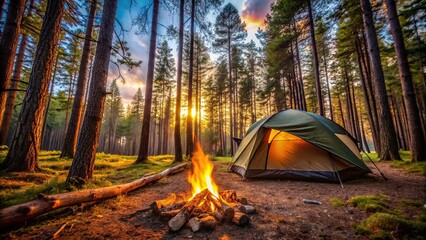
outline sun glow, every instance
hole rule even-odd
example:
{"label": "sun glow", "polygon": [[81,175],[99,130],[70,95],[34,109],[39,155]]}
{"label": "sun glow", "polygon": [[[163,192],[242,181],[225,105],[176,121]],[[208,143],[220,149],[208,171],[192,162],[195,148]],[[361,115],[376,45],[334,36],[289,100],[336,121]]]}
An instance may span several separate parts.
{"label": "sun glow", "polygon": [[198,140],[195,144],[195,151],[192,160],[192,171],[189,172],[187,180],[191,184],[192,188],[192,195],[191,199],[197,194],[207,188],[216,198],[219,198],[218,188],[212,176],[212,173],[214,168],[214,164],[209,160],[208,155],[205,154],[202,149]]}

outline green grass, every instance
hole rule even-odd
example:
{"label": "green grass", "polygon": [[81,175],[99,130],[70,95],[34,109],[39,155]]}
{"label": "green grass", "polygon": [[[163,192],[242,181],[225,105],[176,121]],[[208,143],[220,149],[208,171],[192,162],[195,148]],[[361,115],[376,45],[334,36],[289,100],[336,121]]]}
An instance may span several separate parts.
{"label": "green grass", "polygon": [[348,202],[353,206],[358,208],[365,212],[372,213],[382,211],[386,212],[388,207],[388,198],[386,195],[378,194],[376,195],[355,196],[351,198],[350,198]]}
{"label": "green grass", "polygon": [[[392,167],[401,168],[409,172],[414,173],[420,174],[424,176],[426,176],[426,161],[420,162],[412,162],[411,159],[411,153],[408,151],[399,151],[401,159],[402,160],[393,160],[392,163]],[[362,157],[364,161],[368,162],[371,160],[370,159],[375,162],[379,162],[380,160],[377,154],[378,153],[373,152],[371,153],[362,153]]]}
{"label": "green grass", "polygon": [[356,233],[367,236],[371,239],[425,239],[426,233],[426,222],[419,220],[409,220],[405,219],[393,214],[378,212],[373,214],[369,217],[363,220],[360,224],[356,224],[355,227]]}
{"label": "green grass", "polygon": [[[38,194],[55,194],[75,190],[76,188],[66,183],[65,181],[73,159],[67,159],[59,158],[60,151],[41,151],[39,155],[39,166],[41,171],[34,173],[28,173],[22,172],[14,173],[0,172],[0,208],[2,208],[36,199]],[[99,153],[96,155],[94,175],[93,179],[83,185],[82,188],[95,188],[109,186],[129,182],[139,178],[148,173],[159,172],[169,167],[174,159],[174,155],[165,155],[149,157],[148,162],[144,164],[134,164],[137,156],[125,156]],[[7,151],[0,151],[0,162],[5,158]]]}
{"label": "green grass", "polygon": [[330,201],[332,205],[332,206],[337,207],[343,206],[346,205],[345,201],[339,198],[335,197],[334,197],[330,199]]}

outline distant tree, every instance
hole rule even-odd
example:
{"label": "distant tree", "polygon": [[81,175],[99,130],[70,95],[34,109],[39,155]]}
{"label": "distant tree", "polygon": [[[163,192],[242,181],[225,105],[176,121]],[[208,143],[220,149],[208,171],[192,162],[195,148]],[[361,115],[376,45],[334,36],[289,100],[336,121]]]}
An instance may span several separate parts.
{"label": "distant tree", "polygon": [[408,126],[410,133],[410,148],[412,156],[412,161],[425,161],[426,157],[424,148],[425,144],[422,132],[419,110],[416,101],[412,76],[409,65],[403,35],[398,17],[395,0],[386,0],[387,14],[391,32],[394,40],[394,46],[397,57],[399,72],[407,114],[408,122]]}
{"label": "distant tree", "polygon": [[102,117],[106,94],[106,86],[108,74],[108,68],[110,60],[115,17],[117,6],[117,0],[105,0],[102,14],[101,25],[94,62],[93,71],[89,93],[89,99],[82,126],[81,131],[77,145],[77,150],[67,177],[67,182],[73,182],[73,179],[78,178],[85,180],[92,178],[94,167],[94,162],[99,140],[99,134],[101,129]]}
{"label": "distant tree", "polygon": [[152,88],[154,76],[155,61],[155,57],[157,40],[157,29],[159,9],[160,0],[153,0],[153,9],[151,30],[150,45],[148,65],[148,70],[147,77],[145,85],[145,98],[143,118],[143,122],[141,134],[141,143],[138,156],[136,163],[143,163],[147,162],[148,152],[149,134],[150,128],[151,108],[152,102]]}
{"label": "distant tree", "polygon": [[[21,23],[24,13],[26,0],[12,0],[9,5],[7,16],[4,28],[0,37],[0,121],[2,121],[5,109],[7,96],[7,90],[9,86],[12,73],[13,64],[16,50],[18,45],[19,36],[21,31]],[[0,136],[0,138],[5,138],[4,136]]]}
{"label": "distant tree", "polygon": [[85,37],[82,56],[81,57],[78,75],[77,79],[77,83],[71,115],[64,143],[61,154],[61,157],[66,157],[73,158],[75,154],[76,147],[83,109],[83,105],[85,92],[87,81],[88,65],[91,53],[91,49],[93,25],[96,12],[97,0],[92,0],[90,3],[90,7],[88,21],[87,21]]}
{"label": "distant tree", "polygon": [[242,23],[238,11],[232,4],[228,3],[219,14],[216,18],[215,27],[216,38],[213,46],[219,50],[227,53],[229,82],[228,86],[230,106],[229,116],[230,116],[230,139],[231,153],[233,154],[234,149],[233,138],[232,140],[234,134],[233,129],[234,123],[232,107],[234,103],[233,90],[232,61],[231,52],[233,45],[238,43],[245,39],[247,35],[245,28],[245,23]]}
{"label": "distant tree", "polygon": [[65,0],[56,0],[58,1],[49,0],[40,33],[40,38],[36,50],[33,67],[31,72],[28,89],[25,96],[14,137],[10,149],[6,158],[2,165],[2,169],[6,169],[9,171],[38,171],[37,155],[40,148],[41,138],[40,138],[44,117],[43,113],[45,108],[49,84],[49,80],[52,70],[57,49],[62,17],[64,12],[64,6]]}
{"label": "distant tree", "polygon": [[157,100],[158,108],[159,109],[158,114],[158,154],[165,154],[168,142],[168,137],[167,133],[169,128],[169,122],[170,110],[170,101],[171,89],[173,82],[172,78],[173,78],[175,71],[175,62],[172,53],[172,49],[168,45],[168,41],[163,41],[157,48],[157,59],[155,68],[154,89]]}
{"label": "distant tree", "polygon": [[381,60],[376,31],[374,24],[370,2],[369,0],[360,0],[364,25],[369,53],[369,57],[373,76],[374,83],[373,85],[375,98],[377,103],[378,115],[378,123],[380,130],[380,138],[381,146],[380,159],[384,160],[389,159],[400,160],[394,126],[392,122],[392,118],[387,97],[383,71],[381,63]]}
{"label": "distant tree", "polygon": [[132,149],[131,154],[134,155],[136,154],[136,150],[140,143],[140,141],[139,137],[140,137],[139,133],[141,130],[142,122],[143,108],[144,100],[141,88],[138,88],[137,92],[136,93],[133,97],[130,107],[130,123],[132,131],[131,132],[132,134],[133,144],[131,148]]}

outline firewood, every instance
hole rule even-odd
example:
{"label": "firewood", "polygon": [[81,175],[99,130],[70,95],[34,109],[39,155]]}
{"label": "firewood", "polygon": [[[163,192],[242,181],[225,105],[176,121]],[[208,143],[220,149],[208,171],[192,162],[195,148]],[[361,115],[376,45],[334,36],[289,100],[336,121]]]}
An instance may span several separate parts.
{"label": "firewood", "polygon": [[179,202],[165,207],[163,207],[157,210],[157,212],[165,212],[178,209],[182,208],[186,203],[187,202]]}
{"label": "firewood", "polygon": [[226,203],[221,200],[210,194],[207,197],[219,210],[222,215],[224,220],[231,220],[233,217],[234,213],[234,209],[231,207]]}
{"label": "firewood", "polygon": [[237,195],[235,190],[225,190],[220,194],[222,199],[229,203],[234,202],[237,200]]}
{"label": "firewood", "polygon": [[151,206],[155,211],[163,207],[166,207],[175,203],[176,201],[176,195],[172,193],[168,195],[167,198],[161,200],[157,200],[152,203]]}
{"label": "firewood", "polygon": [[188,201],[182,208],[177,215],[170,220],[169,220],[168,224],[169,228],[173,231],[176,231],[182,228],[191,216],[196,207],[197,207],[202,200],[206,197],[209,192],[208,189],[204,190],[193,197],[192,200]]}
{"label": "firewood", "polygon": [[246,213],[250,214],[251,213],[255,213],[256,211],[256,210],[253,206],[249,205],[240,205],[239,207],[238,205],[238,210],[242,212],[242,213]]}
{"label": "firewood", "polygon": [[124,194],[137,189],[150,183],[156,182],[165,176],[171,174],[184,170],[186,168],[186,164],[184,163],[165,170],[157,174],[141,178],[132,182],[124,184],[109,187],[94,189],[89,189],[53,195],[45,195],[38,199],[25,203],[16,205],[6,208],[0,210],[0,228],[5,228],[11,225],[24,222],[30,219],[53,210],[78,204],[102,200],[114,197],[118,195]]}
{"label": "firewood", "polygon": [[243,226],[247,225],[250,221],[250,218],[245,214],[241,212],[237,211],[236,210],[232,219],[232,222],[237,225],[239,226]]}
{"label": "firewood", "polygon": [[191,231],[196,232],[200,230],[214,230],[216,226],[216,222],[214,217],[210,216],[207,216],[203,218],[199,218],[195,217],[190,219],[188,223],[188,226],[193,230]]}
{"label": "firewood", "polygon": [[248,205],[248,200],[244,197],[239,197],[241,198],[237,198],[237,202],[238,202],[243,205]]}
{"label": "firewood", "polygon": [[157,213],[162,217],[167,219],[171,219],[172,218],[178,214],[180,210],[178,209],[176,209],[174,210],[161,212]]}
{"label": "firewood", "polygon": [[216,219],[220,224],[222,222],[223,216],[217,209],[212,215],[213,215]]}

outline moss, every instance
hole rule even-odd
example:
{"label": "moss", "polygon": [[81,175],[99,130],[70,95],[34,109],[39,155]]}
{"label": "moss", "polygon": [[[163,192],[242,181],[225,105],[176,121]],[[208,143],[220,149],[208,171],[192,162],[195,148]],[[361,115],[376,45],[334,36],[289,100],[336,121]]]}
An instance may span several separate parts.
{"label": "moss", "polygon": [[408,206],[419,207],[423,205],[423,202],[419,200],[407,199],[403,199],[399,202],[403,205]]}
{"label": "moss", "polygon": [[420,175],[426,176],[426,163],[425,161],[421,162],[411,162],[411,160],[404,160],[402,161],[394,161],[392,164],[393,167],[402,168],[409,172],[421,174]]}
{"label": "moss", "polygon": [[388,207],[387,200],[388,202],[388,197],[385,195],[378,194],[376,195],[356,196],[353,197],[349,199],[349,203],[353,206],[358,208],[366,212],[372,213],[375,212],[380,212],[378,211],[386,212]]}
{"label": "moss", "polygon": [[392,214],[379,212],[372,214],[372,215],[355,226],[355,230],[358,234],[367,235],[371,239],[392,239],[396,238],[403,239],[424,239],[426,232],[426,222],[408,220]]}
{"label": "moss", "polygon": [[214,161],[223,162],[230,163],[232,161],[232,157],[222,157],[216,156],[211,158],[213,162]]}
{"label": "moss", "polygon": [[330,201],[332,205],[332,206],[337,207],[346,205],[345,201],[339,198],[333,197],[333,199],[332,197]]}

